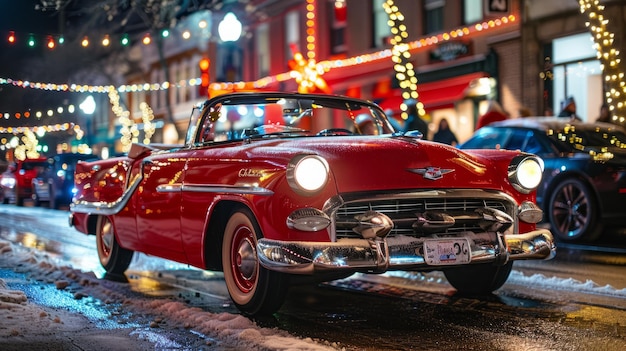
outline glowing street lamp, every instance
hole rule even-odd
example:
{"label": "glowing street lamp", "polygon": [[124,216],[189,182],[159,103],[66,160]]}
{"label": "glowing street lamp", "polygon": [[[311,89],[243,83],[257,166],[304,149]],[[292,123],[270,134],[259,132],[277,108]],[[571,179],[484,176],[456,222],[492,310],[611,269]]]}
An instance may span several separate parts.
{"label": "glowing street lamp", "polygon": [[233,42],[238,40],[241,35],[242,31],[242,25],[233,12],[228,12],[218,26],[218,32],[221,40],[225,42]]}

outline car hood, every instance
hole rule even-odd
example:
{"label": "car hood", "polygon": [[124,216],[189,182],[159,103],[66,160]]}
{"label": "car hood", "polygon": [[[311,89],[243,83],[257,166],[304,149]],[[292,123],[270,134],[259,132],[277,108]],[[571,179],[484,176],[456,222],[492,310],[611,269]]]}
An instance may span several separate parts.
{"label": "car hood", "polygon": [[502,184],[507,182],[503,179],[510,161],[518,152],[502,150],[480,150],[473,154],[459,150],[448,145],[405,137],[357,137],[350,136],[329,138],[322,141],[318,138],[283,139],[270,141],[254,141],[247,146],[246,159],[267,159],[269,154],[281,159],[286,163],[294,156],[303,153],[320,155],[326,159],[333,174],[339,192],[372,191],[387,189],[444,188],[469,188],[500,189]]}

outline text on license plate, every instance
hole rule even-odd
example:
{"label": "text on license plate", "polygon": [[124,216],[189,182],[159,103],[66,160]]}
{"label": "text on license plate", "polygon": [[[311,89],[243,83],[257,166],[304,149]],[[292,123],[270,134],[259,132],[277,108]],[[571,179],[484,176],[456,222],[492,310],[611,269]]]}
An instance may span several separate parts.
{"label": "text on license plate", "polygon": [[433,239],[425,240],[423,244],[425,261],[429,265],[442,265],[465,264],[470,262],[471,258],[471,253],[469,241],[464,238],[450,238],[448,239]]}

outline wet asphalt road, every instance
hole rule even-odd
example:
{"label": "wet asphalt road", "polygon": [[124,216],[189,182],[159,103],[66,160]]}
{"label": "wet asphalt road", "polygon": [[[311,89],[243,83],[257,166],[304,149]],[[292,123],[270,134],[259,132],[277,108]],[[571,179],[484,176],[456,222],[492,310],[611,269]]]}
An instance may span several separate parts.
{"label": "wet asphalt road", "polygon": [[[284,307],[271,318],[257,321],[260,325],[279,328],[298,336],[325,340],[347,350],[621,350],[626,349],[626,241],[623,234],[610,234],[600,246],[560,245],[556,260],[515,262],[512,278],[499,290],[488,296],[460,296],[450,287],[439,272],[402,276],[359,276],[329,284],[296,286],[292,288]],[[5,204],[1,209],[0,238],[45,250],[81,269],[102,273],[98,266],[93,238],[82,235],[67,226],[67,212],[33,208],[19,208]],[[192,306],[216,312],[237,312],[230,304],[220,276],[145,257],[134,260],[128,283],[133,291],[152,296],[173,297],[182,299]],[[540,274],[539,279],[530,279],[534,274]]]}

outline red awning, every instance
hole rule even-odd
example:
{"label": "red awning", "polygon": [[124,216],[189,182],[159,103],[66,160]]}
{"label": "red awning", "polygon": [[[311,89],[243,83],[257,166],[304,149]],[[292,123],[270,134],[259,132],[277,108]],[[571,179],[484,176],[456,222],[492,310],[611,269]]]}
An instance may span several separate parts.
{"label": "red awning", "polygon": [[[471,81],[478,78],[486,77],[488,75],[482,71],[470,74],[433,82],[418,84],[418,101],[422,102],[427,110],[449,107],[453,107],[455,102],[461,100],[465,97],[466,91]],[[389,109],[393,111],[400,111],[400,105],[404,100],[401,95],[402,89],[393,89],[388,96],[382,97],[375,97],[372,99],[376,102],[385,110]]]}

